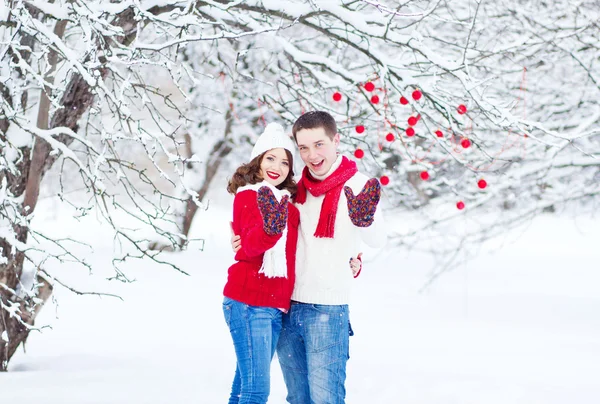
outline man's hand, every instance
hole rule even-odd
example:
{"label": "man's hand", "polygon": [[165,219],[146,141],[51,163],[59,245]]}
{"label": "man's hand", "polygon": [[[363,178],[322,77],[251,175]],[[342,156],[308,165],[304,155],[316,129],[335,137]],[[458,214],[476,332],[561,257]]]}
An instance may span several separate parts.
{"label": "man's hand", "polygon": [[377,179],[373,178],[368,180],[360,193],[355,197],[352,190],[348,185],[343,188],[346,196],[349,215],[353,224],[358,227],[367,227],[373,224],[375,212],[381,196],[381,187]]}
{"label": "man's hand", "polygon": [[263,186],[258,191],[257,202],[263,221],[263,228],[266,234],[272,236],[281,234],[286,227],[288,215],[288,204],[289,198],[286,194],[279,203],[271,190],[268,186]]}
{"label": "man's hand", "polygon": [[230,222],[231,238],[231,244],[233,252],[236,253],[241,249],[241,238],[240,236],[235,234],[233,228],[233,224],[234,223]]}

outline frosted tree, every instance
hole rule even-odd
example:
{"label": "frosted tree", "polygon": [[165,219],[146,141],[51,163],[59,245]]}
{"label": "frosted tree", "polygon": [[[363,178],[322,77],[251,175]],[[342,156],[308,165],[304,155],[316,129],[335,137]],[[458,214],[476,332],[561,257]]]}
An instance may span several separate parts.
{"label": "frosted tree", "polygon": [[[54,193],[82,211],[97,209],[114,228],[115,238],[128,247],[126,254],[114,258],[115,279],[127,281],[123,260],[140,257],[167,264],[158,251],[185,247],[191,222],[218,170],[228,169],[247,153],[264,122],[275,119],[292,123],[303,112],[314,109],[328,110],[337,118],[346,150],[357,157],[363,170],[381,179],[391,208],[420,215],[419,227],[398,229],[391,239],[395,244],[416,244],[424,237],[444,247],[430,247],[449,266],[458,259],[463,246],[492,237],[538,213],[569,201],[593,201],[599,190],[599,123],[598,9],[596,2],[499,1],[492,4],[474,1],[188,1],[13,1],[0,5],[1,32],[0,204],[0,369],[5,370],[11,356],[33,327],[36,313],[58,283],[68,286],[52,275],[51,267],[65,260],[85,262],[71,251],[72,240],[62,240],[37,230],[33,219],[40,190],[51,171],[61,178],[75,172],[88,193],[90,204],[70,199],[61,182]],[[153,241],[120,227],[113,217],[120,210],[137,219],[140,226],[154,234]],[[451,231],[454,221],[468,219],[473,225],[459,235]],[[32,286],[23,281],[24,267],[33,269]],[[472,220],[480,211],[492,219],[479,222]]]}
{"label": "frosted tree", "polygon": [[[600,130],[598,46],[599,27],[597,2],[506,1],[489,3],[472,1],[446,2],[435,1],[391,2],[358,1],[288,2],[247,1],[210,3],[201,11],[217,21],[252,31],[269,24],[278,31],[262,34],[260,41],[237,40],[246,44],[236,61],[250,59],[249,81],[237,81],[239,94],[248,94],[265,102],[280,118],[292,124],[300,113],[313,109],[327,110],[337,118],[347,150],[360,160],[364,170],[381,179],[392,206],[402,211],[415,211],[421,218],[419,226],[396,230],[391,240],[396,244],[422,245],[441,259],[440,272],[457,262],[467,247],[500,234],[543,212],[568,203],[591,204],[599,194]],[[451,230],[466,220],[468,224],[461,233]],[[265,83],[262,93],[254,88],[255,82]]]}

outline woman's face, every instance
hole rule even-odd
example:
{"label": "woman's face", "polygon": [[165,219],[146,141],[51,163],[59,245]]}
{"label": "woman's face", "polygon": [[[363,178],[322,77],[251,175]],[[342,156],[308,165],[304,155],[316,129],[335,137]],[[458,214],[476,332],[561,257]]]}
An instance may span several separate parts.
{"label": "woman's face", "polygon": [[277,148],[266,151],[263,157],[260,166],[260,173],[261,177],[272,185],[277,186],[284,182],[290,171],[290,164],[285,149],[281,148]]}

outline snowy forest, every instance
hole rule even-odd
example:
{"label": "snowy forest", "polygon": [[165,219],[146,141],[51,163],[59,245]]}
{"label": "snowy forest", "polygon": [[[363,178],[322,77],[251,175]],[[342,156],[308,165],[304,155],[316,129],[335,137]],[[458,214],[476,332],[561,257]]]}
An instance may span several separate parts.
{"label": "snowy forest", "polygon": [[[56,198],[80,217],[95,215],[111,227],[113,281],[129,283],[128,264],[142,259],[184,276],[189,271],[170,259],[188,248],[192,222],[197,213],[212,209],[207,194],[215,185],[215,178],[228,176],[248,154],[265,124],[276,120],[288,128],[305,111],[324,110],[336,117],[344,153],[354,159],[362,172],[381,180],[387,216],[408,215],[415,219],[411,226],[393,228],[388,241],[388,249],[416,248],[430,255],[436,264],[428,283],[470,257],[473,247],[527,224],[532,218],[567,208],[577,214],[598,211],[600,187],[600,1],[460,0],[371,1],[367,0],[219,0],[197,1],[141,0],[4,0],[0,7],[0,319],[0,371],[6,371],[13,356],[32,331],[39,329],[35,319],[58,287],[75,294],[104,294],[81,290],[52,271],[58,265],[75,263],[81,271],[95,271],[94,265],[78,253],[79,240],[59,235],[35,222],[39,198]],[[461,233],[451,230],[469,218]],[[129,217],[126,226],[118,218]]]}

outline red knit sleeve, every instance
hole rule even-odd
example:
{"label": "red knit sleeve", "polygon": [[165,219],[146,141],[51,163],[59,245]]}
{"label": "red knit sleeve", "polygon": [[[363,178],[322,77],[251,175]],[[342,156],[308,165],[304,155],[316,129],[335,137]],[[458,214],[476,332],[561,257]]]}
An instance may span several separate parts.
{"label": "red knit sleeve", "polygon": [[246,190],[236,194],[234,201],[234,228],[241,237],[241,250],[247,257],[251,257],[260,255],[274,246],[281,237],[281,234],[270,236],[264,232],[262,219],[257,202],[257,193],[252,190]]}

